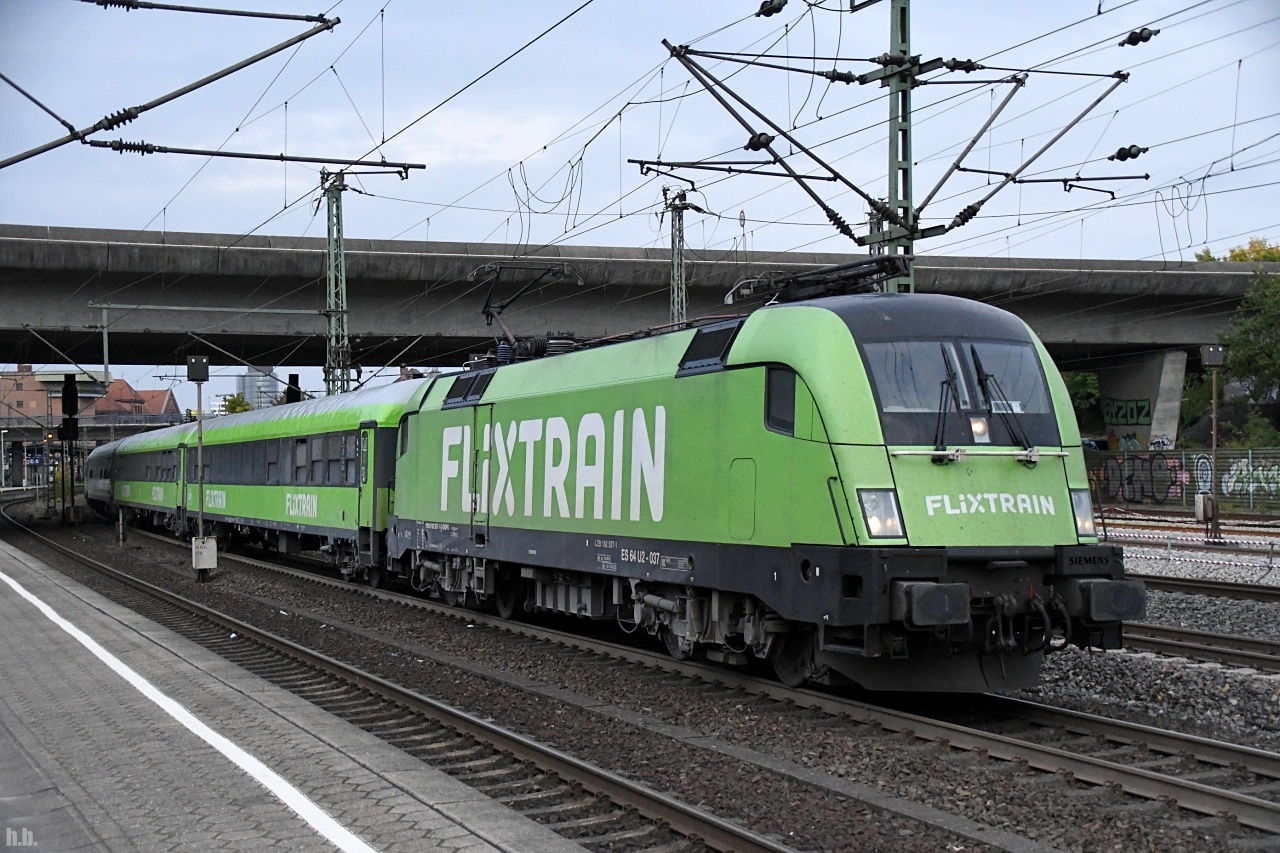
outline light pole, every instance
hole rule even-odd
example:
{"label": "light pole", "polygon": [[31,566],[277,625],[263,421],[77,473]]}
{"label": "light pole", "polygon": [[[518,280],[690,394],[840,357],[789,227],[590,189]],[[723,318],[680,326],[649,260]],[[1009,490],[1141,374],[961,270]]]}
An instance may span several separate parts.
{"label": "light pole", "polygon": [[0,488],[4,488],[8,485],[7,464],[7,456],[4,438],[8,431],[7,429],[0,429]]}

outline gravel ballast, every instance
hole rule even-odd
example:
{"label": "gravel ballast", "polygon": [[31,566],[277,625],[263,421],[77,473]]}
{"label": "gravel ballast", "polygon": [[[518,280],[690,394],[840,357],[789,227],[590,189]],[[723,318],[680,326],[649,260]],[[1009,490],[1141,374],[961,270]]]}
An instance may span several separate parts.
{"label": "gravel ballast", "polygon": [[[385,676],[649,784],[806,849],[941,850],[958,841],[920,823],[875,812],[846,799],[821,795],[806,785],[613,719],[571,703],[557,702],[414,654],[415,647],[449,654],[628,711],[641,718],[680,727],[727,744],[743,745],[777,758],[1020,835],[1034,845],[1067,850],[1230,850],[1227,823],[1196,819],[1174,810],[999,762],[988,762],[806,710],[791,709],[730,690],[691,688],[689,683],[636,666],[562,650],[456,619],[419,612],[225,564],[211,584],[197,586],[187,580],[186,553],[134,537],[122,558],[108,526],[82,528],[74,537],[142,577]],[[1273,748],[1280,740],[1280,683],[1275,679],[1143,655],[1086,653],[1074,649],[1049,658],[1043,685],[1028,694],[1038,701]],[[380,637],[370,642],[334,627],[346,621]],[[1153,606],[1186,615],[1187,606],[1174,601]]]}

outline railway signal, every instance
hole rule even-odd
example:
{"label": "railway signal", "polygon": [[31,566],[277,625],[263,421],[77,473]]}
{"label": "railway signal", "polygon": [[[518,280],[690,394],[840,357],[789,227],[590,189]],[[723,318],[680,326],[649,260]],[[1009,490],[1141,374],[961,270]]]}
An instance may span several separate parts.
{"label": "railway signal", "polygon": [[187,380],[196,383],[197,395],[197,457],[196,462],[198,503],[197,536],[192,539],[192,558],[197,582],[206,582],[209,578],[209,571],[217,568],[217,537],[206,537],[204,529],[204,506],[205,502],[204,485],[205,472],[203,462],[203,420],[202,387],[209,378],[208,356],[202,355],[187,356]]}

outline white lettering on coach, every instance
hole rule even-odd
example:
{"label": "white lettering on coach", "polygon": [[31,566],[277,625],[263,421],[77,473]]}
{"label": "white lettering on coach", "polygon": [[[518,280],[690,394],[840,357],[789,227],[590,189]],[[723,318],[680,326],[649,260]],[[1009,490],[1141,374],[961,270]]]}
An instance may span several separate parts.
{"label": "white lettering on coach", "polygon": [[956,495],[930,495],[925,497],[927,515],[932,516],[940,511],[946,515],[1009,514],[1055,515],[1056,511],[1053,497],[1044,495],[999,493],[964,493]]}
{"label": "white lettering on coach", "polygon": [[286,515],[296,517],[314,518],[318,517],[318,496],[313,494],[300,494],[286,493]]}
{"label": "white lettering on coach", "polygon": [[[539,507],[543,517],[603,519],[607,510],[610,519],[640,521],[646,503],[650,520],[661,521],[664,513],[666,411],[662,405],[650,410],[614,411],[611,418],[595,411],[582,415],[575,424],[562,416],[483,425],[473,458],[472,426],[466,424],[443,428],[441,447],[441,510],[516,515],[518,509],[531,518]],[[542,473],[541,503],[535,500],[536,473]],[[477,484],[471,484],[473,464],[475,469]],[[516,458],[523,452],[523,466]]]}

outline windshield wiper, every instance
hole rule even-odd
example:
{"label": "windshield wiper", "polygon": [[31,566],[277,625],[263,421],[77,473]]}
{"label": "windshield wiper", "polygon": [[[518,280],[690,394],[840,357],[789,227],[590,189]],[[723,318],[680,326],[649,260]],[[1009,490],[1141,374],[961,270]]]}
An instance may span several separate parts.
{"label": "windshield wiper", "polygon": [[[986,404],[988,416],[999,415],[1010,435],[1022,445],[1023,449],[1029,451],[1033,449],[1033,445],[1020,422],[1011,416],[1009,401],[995,376],[985,371],[975,346],[971,343],[970,347],[980,389]],[[997,411],[994,398],[991,392],[992,386],[999,395],[1000,400],[1006,404]]]}
{"label": "windshield wiper", "polygon": [[[959,414],[961,407],[957,385],[957,375],[953,365],[947,354],[945,344],[939,343],[940,350],[946,371],[946,379],[940,382],[940,396],[938,417],[935,432],[935,452],[940,453],[945,452],[945,440],[946,418],[948,410],[947,391],[950,390],[951,403]],[[952,459],[945,456],[934,456],[933,461],[938,464],[945,464]]]}

